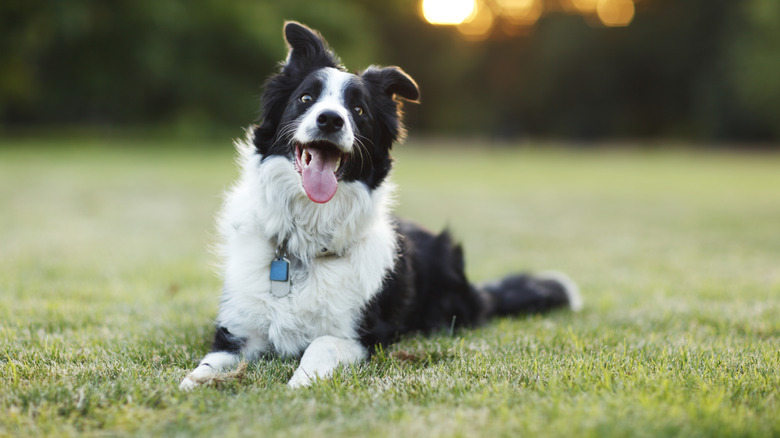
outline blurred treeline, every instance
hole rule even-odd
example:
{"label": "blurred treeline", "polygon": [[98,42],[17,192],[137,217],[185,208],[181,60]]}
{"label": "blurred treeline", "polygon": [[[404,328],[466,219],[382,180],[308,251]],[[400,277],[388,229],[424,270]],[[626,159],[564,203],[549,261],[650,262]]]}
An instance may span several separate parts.
{"label": "blurred treeline", "polygon": [[418,0],[287,0],[283,1],[159,0],[3,0],[0,4],[0,126],[9,131],[42,127],[83,125],[100,127],[191,126],[199,130],[243,126],[256,120],[262,83],[286,55],[280,28],[285,19],[296,19],[320,30],[350,69],[359,70],[371,64],[399,64],[419,82],[422,92],[421,105],[407,105],[408,125],[417,133],[594,140],[622,138],[669,138],[690,141],[780,144],[780,0],[640,0],[632,25],[622,28],[597,27],[580,15],[550,13],[520,35],[508,36],[498,26],[489,39],[469,42],[453,28],[429,26],[420,16]]}

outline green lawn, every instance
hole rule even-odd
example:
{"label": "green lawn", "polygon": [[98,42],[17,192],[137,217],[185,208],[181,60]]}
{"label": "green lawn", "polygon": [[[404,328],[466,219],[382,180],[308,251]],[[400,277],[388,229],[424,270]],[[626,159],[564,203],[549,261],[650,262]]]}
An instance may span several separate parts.
{"label": "green lawn", "polygon": [[213,254],[213,218],[223,191],[236,176],[230,144],[194,144],[123,140],[0,140],[0,436],[85,436],[104,435],[179,436],[205,435],[301,437],[332,436],[445,437],[588,436],[780,436],[780,155],[626,150],[581,152],[551,147],[474,149],[467,142],[427,144],[417,140],[397,147],[398,212],[436,229],[448,226],[464,243],[471,277],[478,282],[515,270],[556,268],[569,273],[582,287],[586,308],[579,314],[560,312],[542,317],[497,320],[478,330],[426,338],[409,338],[368,362],[306,390],[290,390],[284,385],[296,366],[294,361],[277,360],[251,364],[242,379],[184,394],[177,384],[208,349],[220,286]]}

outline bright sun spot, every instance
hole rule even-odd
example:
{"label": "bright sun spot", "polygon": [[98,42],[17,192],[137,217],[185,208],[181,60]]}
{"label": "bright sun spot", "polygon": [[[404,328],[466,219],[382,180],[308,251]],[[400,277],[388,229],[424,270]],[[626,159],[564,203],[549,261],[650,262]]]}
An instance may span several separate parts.
{"label": "bright sun spot", "polygon": [[456,25],[462,23],[475,13],[476,9],[476,4],[475,0],[423,0],[422,5],[422,12],[424,17],[429,23],[439,25]]}

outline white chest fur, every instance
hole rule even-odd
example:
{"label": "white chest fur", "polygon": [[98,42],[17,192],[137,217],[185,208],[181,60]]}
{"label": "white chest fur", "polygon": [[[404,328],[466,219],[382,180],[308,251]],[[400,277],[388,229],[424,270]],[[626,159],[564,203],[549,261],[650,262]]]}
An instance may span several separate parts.
{"label": "white chest fur", "polygon": [[[315,204],[307,198],[300,185],[300,178],[288,159],[281,157],[271,157],[262,162],[251,146],[239,144],[242,174],[237,184],[228,192],[217,226],[222,238],[224,288],[217,323],[227,327],[234,335],[247,338],[251,356],[272,348],[282,355],[299,355],[317,337],[330,335],[341,338],[356,339],[362,309],[380,288],[385,277],[394,264],[396,238],[386,210],[391,190],[388,183],[371,192],[360,182],[340,182],[337,194],[327,204]],[[275,297],[270,292],[270,267],[279,242],[285,242],[290,260],[291,293],[283,297]]]}

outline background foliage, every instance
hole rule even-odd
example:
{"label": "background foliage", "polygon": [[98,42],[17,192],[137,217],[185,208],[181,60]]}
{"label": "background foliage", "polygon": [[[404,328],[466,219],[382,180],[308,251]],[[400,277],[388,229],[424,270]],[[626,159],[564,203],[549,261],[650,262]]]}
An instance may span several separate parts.
{"label": "background foliage", "polygon": [[7,130],[45,125],[161,126],[238,127],[254,121],[262,82],[285,53],[280,27],[284,19],[296,19],[320,30],[352,70],[374,63],[401,65],[421,84],[424,108],[409,106],[409,122],[415,132],[473,134],[501,137],[552,137],[584,140],[633,137],[669,137],[700,141],[747,141],[776,142],[780,136],[780,58],[780,3],[773,0],[639,0],[635,20],[628,28],[602,28],[580,16],[555,13],[546,15],[531,30],[513,37],[496,30],[487,41],[466,41],[452,28],[430,26],[420,18],[418,0],[369,1],[365,0],[265,1],[170,0],[165,2],[124,0],[6,0],[0,4],[0,125]]}

